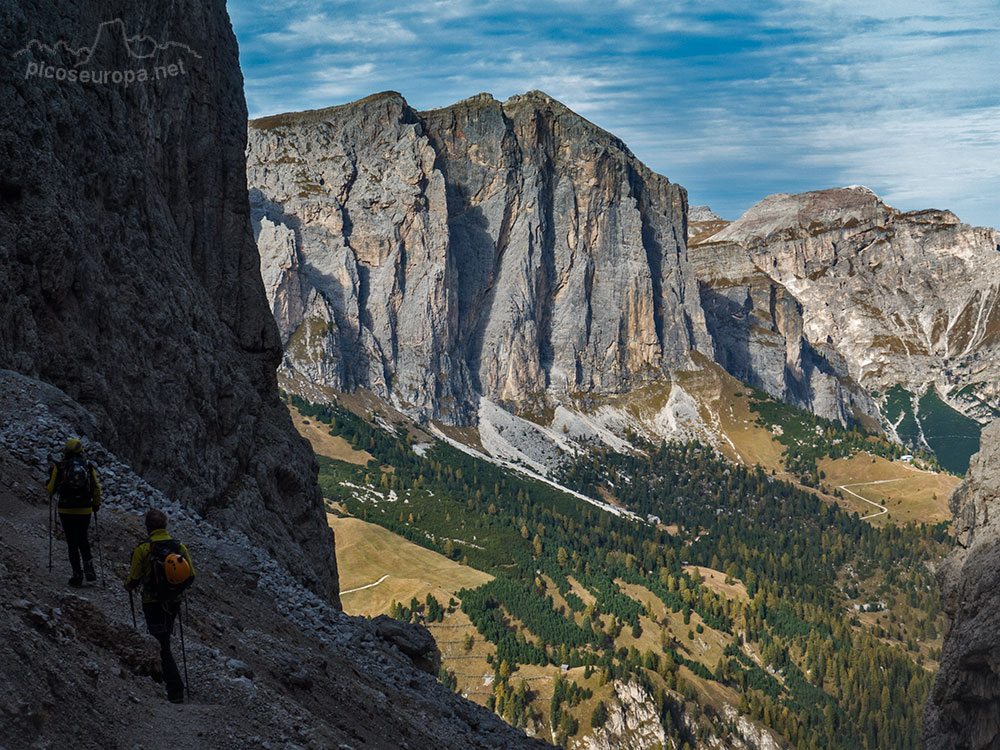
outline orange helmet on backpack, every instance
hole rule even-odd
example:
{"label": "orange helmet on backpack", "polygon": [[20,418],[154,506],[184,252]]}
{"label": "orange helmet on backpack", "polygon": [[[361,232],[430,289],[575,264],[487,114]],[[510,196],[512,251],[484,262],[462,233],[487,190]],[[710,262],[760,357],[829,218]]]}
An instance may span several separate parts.
{"label": "orange helmet on backpack", "polygon": [[164,560],[164,569],[167,580],[170,584],[178,585],[184,583],[191,575],[191,568],[185,557],[180,554],[173,553],[166,556]]}

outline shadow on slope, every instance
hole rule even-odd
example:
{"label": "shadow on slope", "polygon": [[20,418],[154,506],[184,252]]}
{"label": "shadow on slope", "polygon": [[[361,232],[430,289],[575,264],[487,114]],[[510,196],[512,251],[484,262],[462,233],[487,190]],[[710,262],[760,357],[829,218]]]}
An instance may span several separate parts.
{"label": "shadow on slope", "polygon": [[[53,746],[133,747],[150,742],[178,748],[235,748],[277,746],[288,748],[523,747],[544,745],[503,724],[499,718],[454,695],[382,637],[369,621],[347,616],[302,587],[264,551],[250,543],[242,533],[216,527],[152,489],[100,445],[90,442],[88,452],[99,467],[107,498],[99,516],[106,586],[68,590],[64,543],[55,539],[53,572],[48,571],[47,498],[42,488],[48,453],[60,445],[68,433],[87,434],[88,414],[56,389],[10,372],[0,372],[0,425],[0,570],[5,588],[0,604],[0,680],[17,688],[2,692],[0,707],[6,747]],[[132,546],[142,540],[140,515],[154,505],[167,509],[171,531],[191,548],[199,576],[190,594],[185,636],[192,702],[183,706],[168,704],[159,683],[155,641],[132,626],[127,595],[121,586]]]}

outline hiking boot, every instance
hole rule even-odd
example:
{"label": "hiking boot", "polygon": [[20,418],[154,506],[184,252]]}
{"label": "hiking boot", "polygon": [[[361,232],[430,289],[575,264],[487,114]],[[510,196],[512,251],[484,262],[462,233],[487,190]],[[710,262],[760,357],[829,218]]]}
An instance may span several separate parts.
{"label": "hiking boot", "polygon": [[69,586],[78,588],[83,586],[83,576],[80,574],[75,574],[68,581]]}
{"label": "hiking boot", "polygon": [[96,581],[97,576],[94,568],[92,560],[84,560],[83,563],[83,568],[86,579],[88,582],[92,582]]}
{"label": "hiking boot", "polygon": [[181,704],[185,703],[183,695],[178,696],[168,697],[169,702],[176,704]]}

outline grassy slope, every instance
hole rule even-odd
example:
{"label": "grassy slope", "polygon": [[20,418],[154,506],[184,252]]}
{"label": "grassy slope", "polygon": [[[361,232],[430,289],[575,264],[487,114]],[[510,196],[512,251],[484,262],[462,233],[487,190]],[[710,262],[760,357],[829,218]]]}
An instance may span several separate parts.
{"label": "grassy slope", "polygon": [[755,423],[757,415],[751,410],[747,397],[750,389],[713,362],[700,357],[701,370],[678,374],[678,383],[700,403],[704,421],[726,436],[718,447],[723,454],[748,466],[759,464],[769,471],[774,470],[776,478],[793,481],[794,477],[786,472],[782,457],[783,448],[773,437],[769,431]]}
{"label": "grassy slope", "polygon": [[311,443],[315,453],[334,459],[358,465],[366,465],[373,457],[367,451],[354,449],[349,442],[342,437],[329,435],[329,427],[305,418],[293,407],[288,408],[294,424],[299,433]]}
{"label": "grassy slope", "polygon": [[[933,523],[950,520],[951,514],[948,508],[948,497],[960,479],[952,475],[921,471],[898,461],[888,461],[882,458],[860,454],[850,458],[834,460],[824,459],[817,463],[826,476],[825,482],[832,486],[848,485],[852,491],[887,507],[889,514],[871,519],[873,523],[897,522],[904,523],[911,521]],[[846,495],[846,501],[855,504],[853,508],[863,516],[873,512],[874,508]],[[884,484],[857,484],[887,480]]]}
{"label": "grassy slope", "polygon": [[347,591],[373,583],[388,573],[389,577],[377,586],[341,595],[345,610],[351,614],[372,616],[388,612],[392,599],[405,604],[414,596],[422,602],[429,592],[444,604],[462,587],[474,588],[493,579],[490,575],[453,561],[442,555],[419,546],[377,525],[355,518],[343,518],[330,514],[327,520],[336,533],[338,566],[342,591]]}
{"label": "grassy slope", "polygon": [[[429,592],[444,604],[462,586],[475,587],[492,577],[416,545],[379,526],[353,518],[331,518],[338,535],[338,553],[344,590],[372,583],[387,573],[391,576],[376,587],[344,595],[345,607],[349,613],[373,615],[387,612],[392,601],[408,602],[412,596],[422,601]],[[772,468],[779,477],[792,478],[782,467],[782,447],[766,429],[754,424],[755,415],[749,408],[745,387],[724,373],[710,371],[685,375],[684,388],[701,400],[708,421],[722,430],[732,442],[730,457]],[[731,636],[706,626],[696,612],[687,625],[679,613],[671,613],[643,587],[626,585],[629,595],[647,604],[652,617],[641,617],[643,633],[635,640],[627,627],[616,640],[616,646],[658,650],[661,639],[673,639],[683,655],[713,670]],[[491,691],[488,682],[494,670],[486,659],[496,648],[481,638],[464,614],[458,611],[429,626],[443,654],[445,667],[457,675],[460,692],[483,704]],[[958,481],[951,477],[927,473],[919,474],[896,463],[863,456],[824,464],[831,485],[891,478],[906,478],[904,485],[919,495],[905,509],[910,517],[934,521],[944,506],[950,486]],[[538,714],[546,715],[555,669],[524,665],[512,675],[511,686],[525,678],[534,696],[533,705]],[[595,696],[573,711],[585,733],[592,704],[611,695],[611,685],[598,686],[594,677],[584,681],[582,667],[572,676],[578,684],[593,687]],[[745,598],[743,585],[725,586],[723,573],[702,568],[708,587],[729,598]],[[716,683],[704,681],[683,668],[706,704],[715,704],[711,697],[718,691],[733,692]],[[883,495],[867,494],[868,488],[853,488],[876,500],[906,495],[892,485],[876,486]],[[475,637],[473,648],[466,652],[461,643],[467,633]],[[586,600],[593,597],[574,581],[573,589]],[[893,520],[907,520],[902,510],[893,509]],[[552,589],[557,607],[565,602]],[[700,623],[704,632],[689,635]],[[717,704],[736,700],[730,694]],[[353,464],[365,463],[355,454]]]}
{"label": "grassy slope", "polygon": [[[413,596],[422,601],[429,592],[444,604],[463,587],[474,588],[491,579],[490,575],[452,561],[439,554],[421,547],[379,526],[352,517],[340,517],[330,514],[327,519],[337,535],[337,553],[342,589],[348,590],[374,583],[387,573],[390,577],[373,587],[342,595],[343,607],[349,614],[371,616],[388,613],[392,600],[407,603]],[[435,638],[442,656],[442,665],[457,676],[459,693],[483,706],[492,692],[490,685],[495,669],[486,659],[497,651],[492,644],[484,640],[465,614],[457,610],[445,615],[443,622],[429,623],[427,627]],[[553,688],[553,679],[560,671],[550,666],[523,665],[512,674],[511,685],[525,679],[534,696],[532,707],[541,715],[546,715]],[[583,668],[570,670],[568,677],[594,690],[594,697],[573,711],[585,731],[589,715],[598,700],[609,701],[613,691],[612,685],[599,686],[596,678],[583,679]],[[648,635],[644,634],[642,648],[651,647],[659,631],[645,617]],[[689,627],[681,625],[679,614],[677,618],[676,636],[679,640]],[[709,637],[715,642],[722,636],[708,629],[698,639]],[[473,647],[466,652],[463,641],[466,635],[473,635]],[[622,646],[637,644],[626,631]],[[699,618],[695,615],[690,628],[694,627]]]}
{"label": "grassy slope", "polygon": [[[388,573],[388,578],[372,587],[340,595],[346,613],[372,617],[389,612],[393,600],[407,605],[414,596],[422,603],[429,592],[444,605],[462,588],[474,588],[492,579],[490,575],[453,561],[437,553],[419,546],[377,525],[355,518],[328,514],[328,522],[336,533],[338,566],[343,590],[348,591],[376,582]],[[460,693],[483,705],[492,690],[483,682],[494,673],[486,657],[495,653],[495,647],[480,636],[466,615],[457,610],[446,614],[443,621],[426,624],[439,646],[444,667],[456,674]],[[473,636],[473,647],[466,652],[462,643],[467,634]]]}
{"label": "grassy slope", "polygon": [[[872,519],[873,523],[920,521],[934,523],[952,518],[947,506],[948,495],[960,480],[952,475],[918,471],[903,463],[865,454],[858,454],[853,457],[834,461],[823,459],[817,463],[827,476],[823,483],[827,491],[846,484],[905,478],[902,482],[865,487],[851,487],[856,493],[882,504],[888,499],[889,514]],[[702,370],[682,374],[679,383],[702,404],[702,415],[706,422],[717,427],[726,437],[719,446],[722,453],[747,465],[760,464],[777,478],[794,482],[797,478],[785,470],[782,454],[784,448],[770,431],[756,424],[757,415],[750,407],[747,387],[713,363],[706,363]],[[828,492],[818,491],[818,495],[831,502],[836,502],[850,512],[856,511],[863,516],[873,512],[873,507],[850,497],[835,499]]]}
{"label": "grassy slope", "polygon": [[748,601],[749,599],[745,585],[737,579],[733,579],[733,583],[726,583],[726,574],[721,571],[714,570],[708,567],[684,566],[685,572],[690,572],[695,575],[700,575],[704,584],[710,589],[729,599],[737,599],[741,601]]}

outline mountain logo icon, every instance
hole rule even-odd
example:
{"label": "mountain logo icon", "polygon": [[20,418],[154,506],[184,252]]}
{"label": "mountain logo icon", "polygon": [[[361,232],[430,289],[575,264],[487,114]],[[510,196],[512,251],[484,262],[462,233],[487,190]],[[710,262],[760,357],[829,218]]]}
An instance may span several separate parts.
{"label": "mountain logo icon", "polygon": [[100,24],[90,43],[76,46],[65,40],[60,40],[51,45],[37,39],[31,40],[26,46],[14,53],[14,57],[26,60],[25,79],[38,78],[72,83],[125,84],[163,79],[188,74],[192,60],[201,60],[201,55],[187,44],[173,41],[163,41],[146,34],[129,35],[124,19],[116,18]]}

